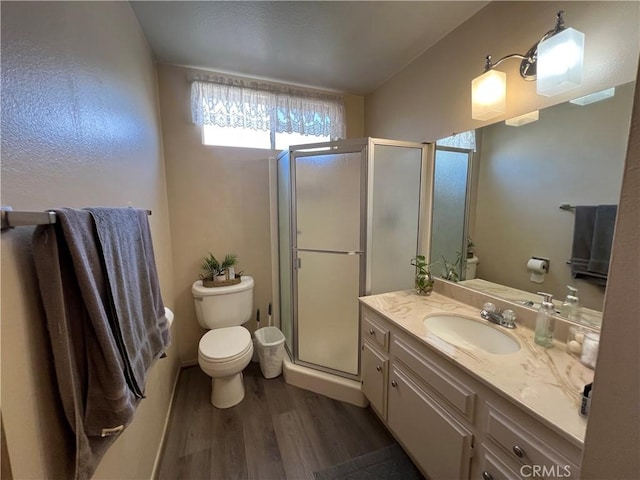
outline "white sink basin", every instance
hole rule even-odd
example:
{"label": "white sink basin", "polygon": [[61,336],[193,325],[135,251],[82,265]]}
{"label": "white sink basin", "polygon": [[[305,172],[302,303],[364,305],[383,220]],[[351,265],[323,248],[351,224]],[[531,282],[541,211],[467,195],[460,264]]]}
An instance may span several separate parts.
{"label": "white sink basin", "polygon": [[425,317],[424,324],[428,331],[448,343],[463,348],[478,348],[493,354],[511,354],[520,350],[520,343],[510,335],[490,325],[469,318],[447,314],[438,314]]}

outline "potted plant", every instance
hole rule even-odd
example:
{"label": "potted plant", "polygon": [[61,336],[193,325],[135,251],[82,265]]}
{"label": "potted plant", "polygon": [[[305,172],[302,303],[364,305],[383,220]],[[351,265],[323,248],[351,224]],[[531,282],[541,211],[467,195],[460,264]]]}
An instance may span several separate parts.
{"label": "potted plant", "polygon": [[430,269],[430,265],[426,263],[425,255],[418,255],[411,259],[411,265],[416,267],[415,284],[416,292],[420,295],[429,295],[433,289],[433,278]]}
{"label": "potted plant", "polygon": [[468,259],[473,258],[473,257],[475,253],[475,245],[470,236],[468,236],[467,241],[467,257]]}
{"label": "potted plant", "polygon": [[237,263],[237,254],[233,253],[229,254],[226,254],[221,266],[222,273],[225,275],[227,280],[231,280],[235,279],[235,271],[234,267]]}
{"label": "potted plant", "polygon": [[462,256],[460,252],[457,252],[457,256],[455,262],[450,263],[442,256],[443,273],[441,274],[441,278],[454,282],[459,282],[459,269],[461,265],[462,261]]}
{"label": "potted plant", "polygon": [[227,254],[222,262],[219,262],[211,252],[207,257],[205,257],[201,266],[204,273],[200,275],[204,287],[215,287],[237,283],[239,283],[240,279],[235,278],[235,273],[232,275],[229,273],[233,272],[234,266],[237,262],[237,254]]}

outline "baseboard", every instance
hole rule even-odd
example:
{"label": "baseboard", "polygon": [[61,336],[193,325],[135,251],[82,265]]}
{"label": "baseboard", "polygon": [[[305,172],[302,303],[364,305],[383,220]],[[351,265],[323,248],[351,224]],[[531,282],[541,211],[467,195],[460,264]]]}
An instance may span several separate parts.
{"label": "baseboard", "polygon": [[199,365],[198,364],[198,360],[196,359],[190,359],[192,360],[181,361],[180,366],[182,367],[180,368],[185,368],[195,366]]}
{"label": "baseboard", "polygon": [[176,391],[178,382],[181,372],[182,368],[179,368],[174,380],[171,395],[171,399],[169,404],[168,409],[163,428],[162,437],[154,463],[151,478],[156,480],[158,477],[158,471],[161,460],[163,455],[166,442],[167,435],[167,431],[169,424],[173,405],[175,398]]}

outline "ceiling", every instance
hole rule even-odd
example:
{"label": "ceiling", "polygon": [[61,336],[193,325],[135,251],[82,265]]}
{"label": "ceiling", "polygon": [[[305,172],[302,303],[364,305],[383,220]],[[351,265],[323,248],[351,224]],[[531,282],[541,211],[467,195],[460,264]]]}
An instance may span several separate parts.
{"label": "ceiling", "polygon": [[222,1],[189,2],[173,1],[132,1],[131,5],[158,61],[164,63],[202,68],[220,72],[262,78],[362,95],[370,93],[406,66],[419,55],[473,15],[488,3],[479,1],[350,2]]}

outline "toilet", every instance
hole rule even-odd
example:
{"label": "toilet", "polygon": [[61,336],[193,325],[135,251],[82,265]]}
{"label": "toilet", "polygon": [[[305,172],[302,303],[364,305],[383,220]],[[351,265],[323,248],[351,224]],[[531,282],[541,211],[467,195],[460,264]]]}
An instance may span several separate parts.
{"label": "toilet", "polygon": [[469,258],[466,259],[466,269],[465,280],[475,279],[476,277],[476,272],[477,266],[479,262],[479,258],[474,255],[473,257]]}
{"label": "toilet", "polygon": [[249,363],[253,354],[253,344],[250,332],[241,325],[247,322],[252,316],[254,280],[248,276],[242,276],[239,284],[227,286],[208,288],[202,286],[202,281],[198,280],[192,286],[192,290],[198,323],[209,331],[200,339],[198,351],[198,362],[202,370],[212,378],[211,404],[216,408],[229,408],[241,402],[245,394],[242,371]]}

